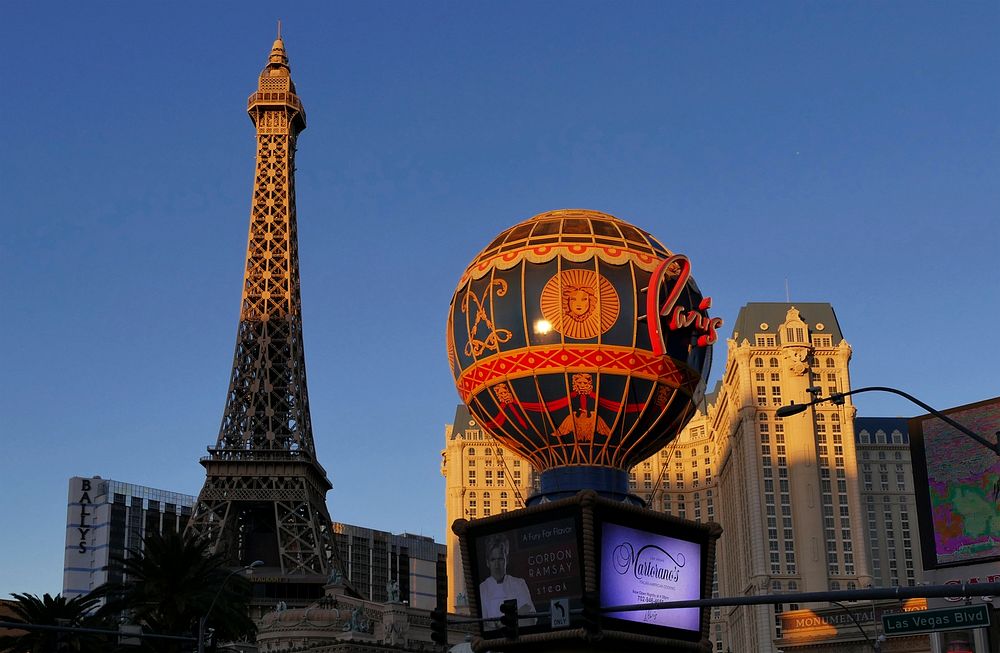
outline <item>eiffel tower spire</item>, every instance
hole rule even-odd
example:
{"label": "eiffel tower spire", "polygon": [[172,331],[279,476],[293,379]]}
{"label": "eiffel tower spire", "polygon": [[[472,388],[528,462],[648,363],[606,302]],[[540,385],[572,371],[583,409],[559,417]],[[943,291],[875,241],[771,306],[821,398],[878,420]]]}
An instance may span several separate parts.
{"label": "eiffel tower spire", "polygon": [[[309,410],[303,345],[294,183],[296,138],[306,125],[304,110],[291,78],[287,55],[279,32],[259,80],[258,90],[248,98],[248,112],[257,132],[257,152],[241,309],[230,385],[217,442],[202,461],[207,477],[187,529],[195,535],[210,539],[214,551],[225,554],[235,566],[263,559],[256,576],[275,580],[264,594],[273,603],[274,598],[286,598],[291,603],[322,595],[322,587],[335,568],[342,573],[333,540],[331,520],[325,504],[325,494],[332,486],[316,457]],[[289,583],[294,583],[296,596],[290,596]],[[314,586],[303,594],[301,584]]]}

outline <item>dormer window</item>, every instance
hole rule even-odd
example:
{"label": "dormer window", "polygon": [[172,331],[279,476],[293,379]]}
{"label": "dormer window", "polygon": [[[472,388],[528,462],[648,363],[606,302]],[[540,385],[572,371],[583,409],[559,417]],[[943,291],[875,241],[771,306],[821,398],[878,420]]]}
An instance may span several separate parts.
{"label": "dormer window", "polygon": [[805,343],[805,329],[801,326],[789,326],[785,328],[786,338],[786,343]]}

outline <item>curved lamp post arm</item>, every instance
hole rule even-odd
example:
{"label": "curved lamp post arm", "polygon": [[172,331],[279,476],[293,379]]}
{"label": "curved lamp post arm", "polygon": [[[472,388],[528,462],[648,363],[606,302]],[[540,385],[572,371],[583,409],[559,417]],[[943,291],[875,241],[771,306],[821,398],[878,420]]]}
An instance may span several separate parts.
{"label": "curved lamp post arm", "polygon": [[256,560],[248,565],[239,569],[234,570],[227,575],[220,584],[219,588],[213,598],[213,600],[205,614],[199,619],[198,642],[198,653],[204,653],[205,637],[205,629],[207,621],[213,610],[216,603],[230,578],[237,574],[248,571],[265,563],[261,560]]}
{"label": "curved lamp post arm", "polygon": [[921,407],[929,413],[940,419],[956,430],[971,438],[1000,456],[1000,438],[997,443],[992,443],[951,418],[904,391],[895,388],[882,386],[871,386],[856,389],[841,393],[836,393],[826,397],[820,398],[801,404],[792,403],[786,406],[779,407],[776,412],[776,416],[785,417],[801,413],[811,406],[828,401],[837,404],[842,404],[845,397],[859,393],[875,391],[891,393],[902,397]]}
{"label": "curved lamp post arm", "polygon": [[[879,653],[881,648],[879,640],[877,638],[873,641],[868,635],[852,611],[845,605],[839,601],[831,601],[832,604],[837,606],[846,612],[866,641],[872,648],[875,653]],[[873,622],[875,618],[874,607],[873,608]]]}

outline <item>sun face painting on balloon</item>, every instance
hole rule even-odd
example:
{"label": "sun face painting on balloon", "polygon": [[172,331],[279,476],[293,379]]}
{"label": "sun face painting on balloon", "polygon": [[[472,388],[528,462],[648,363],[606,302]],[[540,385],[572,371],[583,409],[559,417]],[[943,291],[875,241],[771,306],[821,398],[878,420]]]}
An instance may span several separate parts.
{"label": "sun face painting on balloon", "polygon": [[703,297],[690,275],[690,261],[673,253],[647,233],[613,216],[590,210],[562,210],[539,214],[504,231],[472,261],[459,282],[449,312],[447,338],[449,360],[460,396],[484,430],[530,462],[541,474],[542,493],[561,486],[558,479],[568,473],[595,477],[595,488],[611,495],[627,493],[627,470],[677,436],[701,401],[719,319],[707,317],[710,299]]}

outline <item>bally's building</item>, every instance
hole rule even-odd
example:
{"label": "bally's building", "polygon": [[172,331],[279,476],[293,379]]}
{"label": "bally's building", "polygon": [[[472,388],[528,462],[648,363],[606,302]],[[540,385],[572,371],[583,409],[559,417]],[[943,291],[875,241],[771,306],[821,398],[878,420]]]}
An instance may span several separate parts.
{"label": "bally's building", "polygon": [[120,562],[130,550],[141,550],[144,538],[151,533],[182,532],[190,518],[195,496],[95,476],[91,477],[74,477],[69,480],[67,510],[63,582],[63,596],[71,598],[85,594],[108,582],[119,582],[123,580]]}

